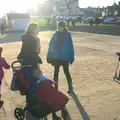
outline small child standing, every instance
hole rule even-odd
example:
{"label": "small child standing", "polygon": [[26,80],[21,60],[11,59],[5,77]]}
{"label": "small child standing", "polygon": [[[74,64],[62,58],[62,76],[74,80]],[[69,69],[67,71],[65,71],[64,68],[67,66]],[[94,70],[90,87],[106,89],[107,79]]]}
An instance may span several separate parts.
{"label": "small child standing", "polygon": [[3,56],[2,58],[2,53],[3,49],[4,48],[0,47],[0,109],[3,105],[4,103],[5,102],[1,101],[1,92],[2,80],[4,76],[4,73],[3,68],[6,69],[10,69],[10,65],[8,64],[4,58]]}

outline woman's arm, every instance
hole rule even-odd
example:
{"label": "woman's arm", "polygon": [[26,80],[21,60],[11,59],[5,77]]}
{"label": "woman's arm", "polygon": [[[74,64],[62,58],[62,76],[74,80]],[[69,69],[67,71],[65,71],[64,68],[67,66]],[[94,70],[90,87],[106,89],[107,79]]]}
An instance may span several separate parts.
{"label": "woman's arm", "polygon": [[48,51],[47,54],[47,58],[46,58],[48,63],[50,63],[51,59],[53,59],[54,50],[56,50],[54,48],[56,39],[57,37],[56,38],[56,34],[55,32],[51,39],[49,45]]}
{"label": "woman's arm", "polygon": [[37,46],[36,50],[38,54],[40,54],[40,50],[41,48],[40,44],[40,40],[41,39],[37,38],[36,45],[37,43],[36,48]]}
{"label": "woman's arm", "polygon": [[74,62],[75,57],[74,59],[74,46],[71,34],[69,34],[69,53],[71,57],[71,61],[72,59]]}
{"label": "woman's arm", "polygon": [[4,58],[2,58],[3,62],[3,67],[6,69],[10,69],[10,66]]}
{"label": "woman's arm", "polygon": [[55,43],[56,39],[56,34],[55,32],[51,39],[49,44],[49,48],[48,52],[51,52],[49,51],[54,52]]}
{"label": "woman's arm", "polygon": [[22,45],[21,48],[20,52],[17,57],[18,60],[21,60],[22,58],[22,56],[23,52],[22,54],[23,48],[23,36],[21,36]]}

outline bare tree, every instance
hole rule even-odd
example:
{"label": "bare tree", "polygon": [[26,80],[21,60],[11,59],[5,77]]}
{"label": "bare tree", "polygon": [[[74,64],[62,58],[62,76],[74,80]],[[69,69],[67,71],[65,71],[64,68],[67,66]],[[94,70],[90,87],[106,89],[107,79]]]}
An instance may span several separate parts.
{"label": "bare tree", "polygon": [[53,9],[55,5],[55,7],[59,4],[63,4],[64,7],[65,5],[65,9],[67,9],[69,13],[70,16],[71,12],[71,6],[73,3],[79,1],[77,0],[47,0],[51,2],[52,6]]}

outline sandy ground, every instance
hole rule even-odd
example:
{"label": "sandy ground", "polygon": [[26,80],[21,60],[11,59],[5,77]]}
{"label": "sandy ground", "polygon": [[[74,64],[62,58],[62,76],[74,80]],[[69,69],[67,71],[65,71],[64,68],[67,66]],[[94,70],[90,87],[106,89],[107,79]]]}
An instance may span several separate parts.
{"label": "sandy ground", "polygon": [[[74,84],[75,91],[77,94],[81,103],[85,109],[89,116],[91,120],[120,120],[120,85],[114,81],[113,80],[114,70],[115,72],[117,58],[115,54],[116,52],[120,51],[120,38],[116,36],[104,35],[85,33],[75,32],[77,33],[73,33],[73,37],[75,48],[75,62],[70,67],[70,69],[72,76]],[[18,106],[24,106],[24,97],[22,97],[17,93],[11,92],[9,89],[10,84],[12,77],[12,72],[11,70],[9,71],[5,71],[5,77],[4,84],[2,88],[3,98],[2,98],[5,102],[4,106],[0,111],[0,120],[15,120],[13,113],[15,107]],[[5,38],[1,40],[2,44],[1,45],[4,49],[4,55],[10,64],[11,63],[15,60],[16,60],[16,56],[19,52],[21,44],[19,41],[20,33],[19,36],[16,32],[16,34],[9,35]],[[40,32],[41,44],[42,48],[41,55],[42,58],[44,63],[41,67],[45,75],[52,79],[53,73],[53,68],[49,65],[46,62],[46,55],[50,38],[52,34],[48,32],[42,32],[41,34]],[[70,113],[73,120],[80,120],[80,116],[76,106],[75,105],[71,98],[70,97],[70,101],[68,104],[68,109]],[[61,89],[65,94],[67,90],[67,86],[65,77],[62,70],[61,69],[60,77],[60,81],[59,85]],[[9,43],[2,43],[4,42],[11,42]],[[15,39],[17,39],[17,42],[15,42]]]}

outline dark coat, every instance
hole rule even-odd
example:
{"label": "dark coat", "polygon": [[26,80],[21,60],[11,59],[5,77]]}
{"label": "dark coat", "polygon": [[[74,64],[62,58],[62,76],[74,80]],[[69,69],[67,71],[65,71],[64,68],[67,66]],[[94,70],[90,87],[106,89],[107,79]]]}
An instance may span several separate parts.
{"label": "dark coat", "polygon": [[37,53],[36,50],[36,46],[37,48],[36,43],[36,39],[37,41],[36,37],[32,36],[34,35],[28,34],[24,34],[24,36],[23,34],[21,38],[22,40],[22,46],[21,51],[17,58],[20,59],[22,59],[22,64],[25,65],[31,65],[33,69],[37,69],[38,67],[38,59],[39,61],[38,57],[39,58]]}
{"label": "dark coat", "polygon": [[4,75],[3,67],[5,69],[9,69],[10,67],[10,66],[6,61],[4,58],[3,56],[2,58],[2,54],[3,48],[0,47],[0,86],[1,84],[1,80],[3,79]]}

